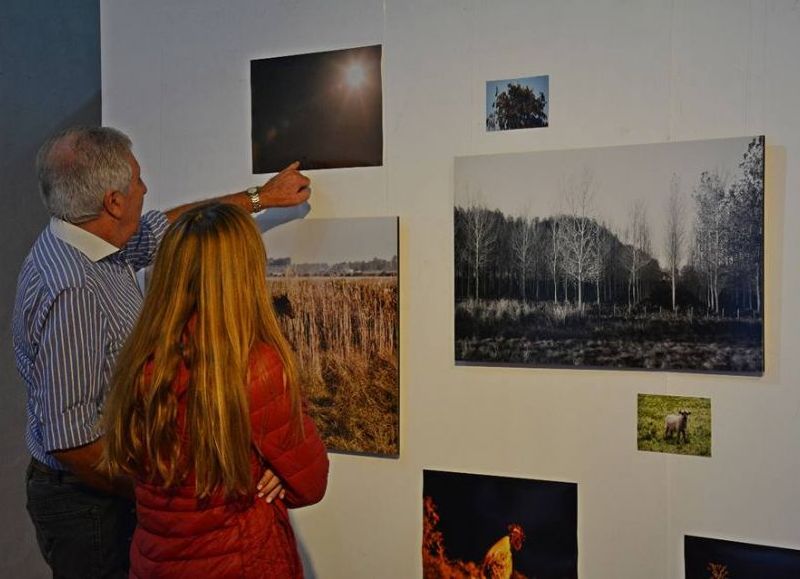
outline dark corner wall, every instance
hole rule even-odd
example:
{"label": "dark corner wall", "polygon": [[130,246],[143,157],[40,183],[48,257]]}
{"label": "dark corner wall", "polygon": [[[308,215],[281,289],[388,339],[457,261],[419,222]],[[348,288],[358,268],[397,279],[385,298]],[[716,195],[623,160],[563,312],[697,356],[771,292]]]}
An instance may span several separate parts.
{"label": "dark corner wall", "polygon": [[20,579],[45,577],[50,574],[39,554],[33,530],[25,510],[24,474],[29,458],[24,443],[25,415],[25,388],[15,369],[10,327],[17,273],[28,249],[48,219],[38,195],[34,167],[35,152],[46,137],[63,127],[76,124],[101,124],[100,44],[100,17],[99,0],[0,0],[0,253],[3,271],[0,282],[0,502],[0,576]]}

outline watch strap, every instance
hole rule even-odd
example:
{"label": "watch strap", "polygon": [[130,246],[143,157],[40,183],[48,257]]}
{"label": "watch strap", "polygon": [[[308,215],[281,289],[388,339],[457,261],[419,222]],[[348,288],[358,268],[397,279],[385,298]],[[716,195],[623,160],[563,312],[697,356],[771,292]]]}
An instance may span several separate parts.
{"label": "watch strap", "polygon": [[252,213],[256,213],[260,212],[263,208],[260,198],[259,192],[260,188],[255,186],[254,186],[247,189],[246,192],[250,200]]}

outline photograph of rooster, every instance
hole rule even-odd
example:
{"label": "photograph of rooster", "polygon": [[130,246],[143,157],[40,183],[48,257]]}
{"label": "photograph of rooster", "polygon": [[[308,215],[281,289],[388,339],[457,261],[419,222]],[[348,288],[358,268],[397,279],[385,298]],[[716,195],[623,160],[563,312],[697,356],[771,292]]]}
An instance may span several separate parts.
{"label": "photograph of rooster", "polygon": [[577,484],[570,483],[429,470],[425,470],[423,476],[423,543],[422,547],[423,575],[426,579],[454,578],[497,579],[577,579]]}

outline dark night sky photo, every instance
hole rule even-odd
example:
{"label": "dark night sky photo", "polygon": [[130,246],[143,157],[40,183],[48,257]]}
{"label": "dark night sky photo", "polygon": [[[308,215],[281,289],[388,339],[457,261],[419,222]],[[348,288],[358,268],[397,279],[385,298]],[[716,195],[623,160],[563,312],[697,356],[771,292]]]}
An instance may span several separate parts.
{"label": "dark night sky photo", "polygon": [[383,165],[381,45],[257,60],[251,61],[252,131],[253,173],[277,172],[295,160],[301,161],[301,169],[318,169]]}
{"label": "dark night sky photo", "polygon": [[729,579],[797,579],[800,575],[800,551],[796,550],[701,537],[685,536],[684,546],[685,570],[685,579],[707,579],[712,576],[709,569],[710,563],[726,566]]}
{"label": "dark night sky photo", "polygon": [[514,569],[530,578],[547,579],[577,578],[577,484],[425,470],[423,494],[432,498],[440,518],[438,528],[442,532],[448,557],[481,564],[487,551],[499,538],[508,533],[508,525],[515,522],[523,527],[525,539],[522,549],[514,554]]}

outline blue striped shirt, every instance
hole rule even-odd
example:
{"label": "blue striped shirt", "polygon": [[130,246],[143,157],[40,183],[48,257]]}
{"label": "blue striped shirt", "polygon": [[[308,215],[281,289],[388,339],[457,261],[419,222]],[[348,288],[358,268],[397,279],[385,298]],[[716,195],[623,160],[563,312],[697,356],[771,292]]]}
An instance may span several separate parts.
{"label": "blue striped shirt", "polygon": [[33,457],[55,469],[65,468],[49,453],[90,443],[100,438],[99,422],[116,356],[132,330],[142,305],[142,297],[133,272],[150,265],[168,224],[166,217],[162,212],[152,211],[142,215],[138,231],[120,251],[92,251],[91,245],[65,241],[53,223],[39,236],[23,264],[18,281],[12,328],[16,365],[27,385],[27,419],[26,443]]}

